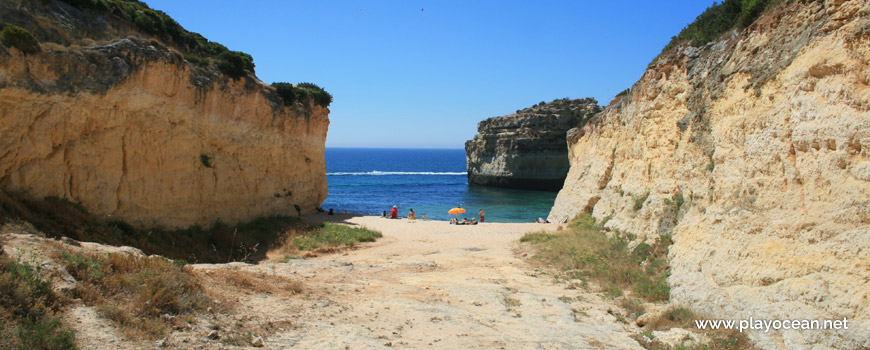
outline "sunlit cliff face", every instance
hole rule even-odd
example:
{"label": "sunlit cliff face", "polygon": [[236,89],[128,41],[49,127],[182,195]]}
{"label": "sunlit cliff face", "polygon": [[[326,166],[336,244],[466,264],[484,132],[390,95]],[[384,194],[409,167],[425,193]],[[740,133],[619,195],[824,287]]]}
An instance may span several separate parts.
{"label": "sunlit cliff face", "polygon": [[721,318],[748,319],[848,318],[855,328],[838,331],[751,333],[763,348],[794,347],[821,344],[845,350],[870,346],[870,336],[865,331],[870,325],[870,109],[870,5],[862,1],[791,2],[767,13],[748,29],[701,48],[683,46],[664,55],[651,65],[626,98],[614,102],[596,119],[569,137],[571,169],[548,220],[564,221],[587,209],[598,219],[610,218],[605,226],[634,233],[650,241],[663,234],[672,234],[675,242],[670,252],[672,298],[676,301]]}
{"label": "sunlit cliff face", "polygon": [[323,155],[329,110],[309,103],[283,106],[268,86],[252,77],[235,80],[185,62],[179,53],[148,41],[124,39],[104,46],[60,49],[25,55],[12,47],[0,52],[0,189],[23,192],[35,197],[56,196],[81,204],[90,212],[128,221],[134,225],[149,226],[186,227],[194,224],[209,225],[218,220],[229,223],[270,214],[293,215],[311,211],[322,203],[327,193]]}

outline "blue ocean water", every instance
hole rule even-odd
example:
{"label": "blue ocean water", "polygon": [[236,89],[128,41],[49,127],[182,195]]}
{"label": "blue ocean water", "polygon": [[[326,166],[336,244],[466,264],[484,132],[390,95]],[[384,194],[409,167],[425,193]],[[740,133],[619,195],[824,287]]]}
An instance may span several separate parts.
{"label": "blue ocean water", "polygon": [[368,215],[379,215],[397,205],[401,216],[406,217],[409,209],[413,208],[419,217],[425,213],[428,219],[447,220],[453,216],[446,213],[449,209],[459,206],[469,211],[461,217],[476,217],[479,209],[484,209],[487,222],[533,222],[539,217],[546,217],[555,199],[556,193],[505,189],[479,186],[469,186],[467,182],[465,151],[460,149],[382,149],[360,148],[326,148],[325,156],[329,194],[322,208]]}

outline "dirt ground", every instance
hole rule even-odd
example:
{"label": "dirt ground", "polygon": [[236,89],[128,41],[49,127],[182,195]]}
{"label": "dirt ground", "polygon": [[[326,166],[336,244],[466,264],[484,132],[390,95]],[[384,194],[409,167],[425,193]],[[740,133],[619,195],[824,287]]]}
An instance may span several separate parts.
{"label": "dirt ground", "polygon": [[[555,224],[524,224],[486,223],[473,226],[455,226],[443,221],[410,221],[348,215],[312,215],[308,221],[337,221],[381,231],[385,236],[374,243],[361,244],[352,250],[305,259],[293,259],[286,262],[262,262],[256,265],[239,263],[190,265],[203,279],[207,287],[225,295],[232,305],[227,312],[217,312],[175,329],[162,340],[123,339],[108,321],[99,319],[93,309],[82,305],[74,306],[67,314],[67,323],[76,330],[78,344],[87,349],[137,349],[141,348],[216,349],[263,346],[272,349],[370,349],[374,348],[489,349],[642,349],[629,335],[638,331],[635,327],[618,322],[611,312],[618,313],[618,306],[596,294],[561,283],[524,260],[518,240],[525,232],[557,229]],[[223,270],[250,274],[259,283],[270,283],[269,275],[301,282],[303,291],[299,293],[261,286],[257,288],[241,288],[216,278]]]}

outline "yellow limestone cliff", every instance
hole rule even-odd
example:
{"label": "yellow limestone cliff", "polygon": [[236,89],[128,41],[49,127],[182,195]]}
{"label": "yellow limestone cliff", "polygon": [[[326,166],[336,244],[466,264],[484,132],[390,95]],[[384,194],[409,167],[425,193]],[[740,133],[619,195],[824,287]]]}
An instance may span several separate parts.
{"label": "yellow limestone cliff", "polygon": [[0,190],[24,192],[34,197],[58,196],[82,205],[91,212],[142,226],[184,227],[195,224],[208,225],[218,220],[229,223],[272,214],[297,215],[296,205],[304,214],[319,206],[326,197],[324,147],[328,124],[328,109],[309,102],[285,107],[272,89],[252,76],[233,80],[186,62],[179,53],[152,41],[128,38],[97,46],[79,48],[51,46],[39,53],[25,55],[16,49],[0,47]]}
{"label": "yellow limestone cliff", "polygon": [[664,54],[648,68],[627,97],[616,100],[584,128],[569,132],[570,171],[548,219],[563,222],[586,209],[600,220],[609,218],[605,227],[635,233],[649,241],[662,234],[671,234],[675,242],[670,251],[672,300],[721,319],[848,319],[849,330],[802,330],[754,331],[749,334],[763,348],[807,348],[815,346],[849,349],[870,349],[870,67],[870,6],[867,1],[835,1],[783,2],[742,32],[734,32],[700,49],[684,45]]}

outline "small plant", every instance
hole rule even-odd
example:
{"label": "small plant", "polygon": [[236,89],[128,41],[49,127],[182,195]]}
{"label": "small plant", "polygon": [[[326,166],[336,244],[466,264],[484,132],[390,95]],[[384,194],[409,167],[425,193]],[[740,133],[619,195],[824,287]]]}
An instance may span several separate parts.
{"label": "small plant", "polygon": [[637,211],[641,209],[648,198],[649,196],[649,192],[646,192],[645,194],[639,197],[634,198],[633,211]]}
{"label": "small plant", "polygon": [[507,311],[512,311],[516,308],[520,306],[521,306],[521,302],[517,299],[512,297],[506,296],[505,296],[502,301],[503,305],[505,306]]}
{"label": "small plant", "polygon": [[620,306],[624,308],[630,317],[636,318],[644,314],[646,310],[645,309],[643,302],[635,298],[623,298],[620,302]]}
{"label": "small plant", "polygon": [[10,24],[6,24],[0,32],[0,40],[4,45],[16,48],[26,54],[30,54],[42,51],[37,41],[30,32],[20,27]]}
{"label": "small plant", "polygon": [[308,91],[312,96],[316,104],[317,104],[323,107],[328,107],[332,103],[333,99],[332,95],[330,94],[322,88],[312,83],[304,82],[296,85],[301,89]]}
{"label": "small plant", "polygon": [[684,198],[682,194],[683,193],[677,193],[673,195],[671,199],[669,199],[665,198],[664,201],[666,204],[673,207],[675,211],[679,211],[680,207],[684,204]]}
{"label": "small plant", "polygon": [[556,235],[550,233],[544,232],[532,232],[524,234],[520,239],[520,242],[541,243],[556,238]]}
{"label": "small plant", "polygon": [[618,97],[628,95],[629,91],[630,93],[630,88],[627,88],[616,95],[616,97]]}
{"label": "small plant", "polygon": [[210,155],[203,153],[200,156],[200,160],[203,165],[207,168],[214,168],[214,166],[212,162],[213,158]]}

